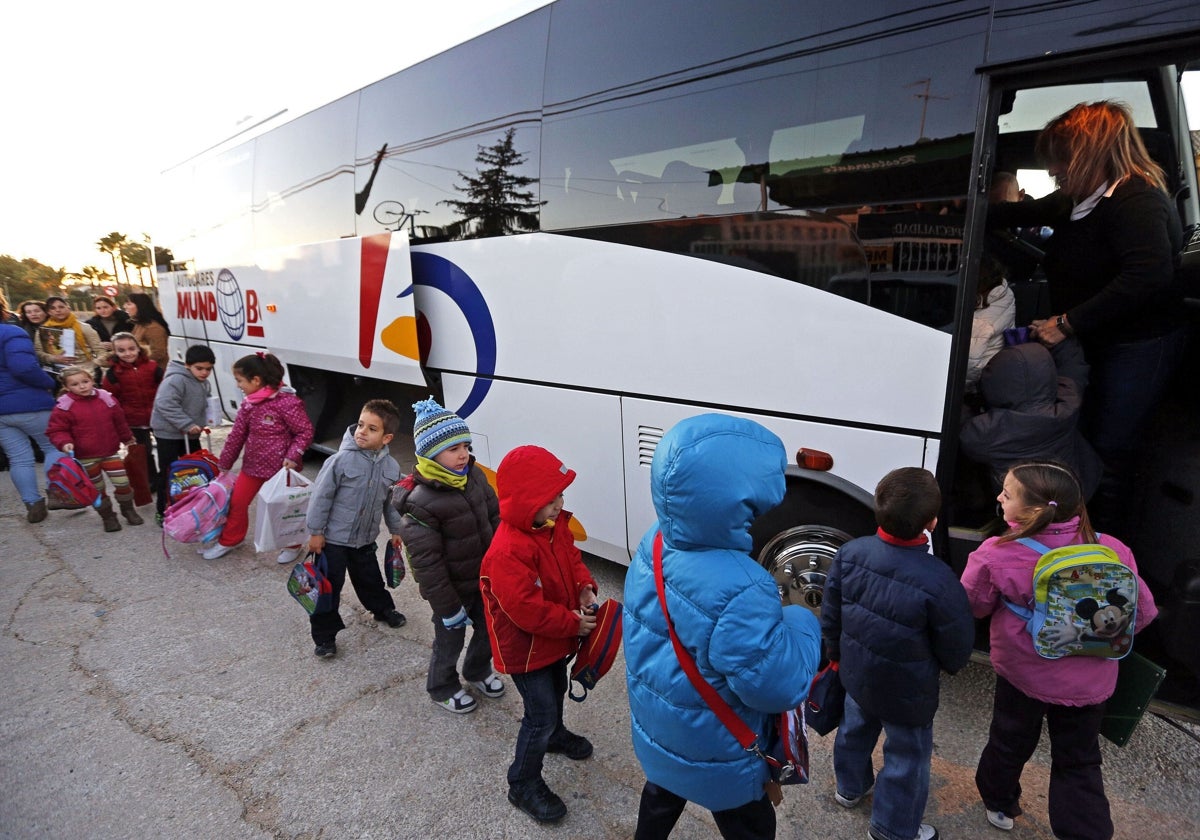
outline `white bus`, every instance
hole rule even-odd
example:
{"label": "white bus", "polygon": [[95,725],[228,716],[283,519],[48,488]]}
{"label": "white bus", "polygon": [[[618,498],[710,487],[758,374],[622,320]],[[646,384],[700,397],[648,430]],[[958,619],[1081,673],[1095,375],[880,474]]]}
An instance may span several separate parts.
{"label": "white bus", "polygon": [[[1003,168],[1031,185],[1040,173],[1032,151],[1037,129],[1073,103],[1115,97],[1131,104],[1148,145],[1167,172],[1189,235],[1198,229],[1196,154],[1183,103],[1189,63],[1200,57],[1200,5],[1179,0],[1056,2],[835,3],[708,0],[562,0],[255,137],[220,147],[170,171],[164,202],[183,222],[161,241],[187,268],[161,277],[162,306],[172,326],[174,355],[196,340],[210,343],[218,357],[217,389],[230,418],[241,398],[227,369],[239,355],[266,348],[284,360],[326,446],[333,446],[366,397],[389,396],[402,407],[431,393],[468,420],[480,464],[492,468],[514,446],[535,442],[557,453],[579,473],[568,495],[587,551],[622,563],[653,521],[647,472],[662,433],[683,417],[710,410],[750,417],[774,430],[796,454],[784,504],[754,524],[755,549],[786,597],[817,608],[827,563],[842,541],[873,530],[871,489],[891,468],[919,464],[935,471],[948,492],[937,548],[956,568],[993,523],[993,510],[958,504],[954,492],[962,385],[990,178]],[[1193,540],[1200,475],[1195,342],[1147,450],[1143,528],[1127,535],[1165,610],[1147,649],[1171,666],[1177,700],[1199,706],[1200,554]],[[1038,274],[1017,288],[1019,324],[1048,313]],[[1200,257],[1194,242],[1184,257],[1188,271]]]}

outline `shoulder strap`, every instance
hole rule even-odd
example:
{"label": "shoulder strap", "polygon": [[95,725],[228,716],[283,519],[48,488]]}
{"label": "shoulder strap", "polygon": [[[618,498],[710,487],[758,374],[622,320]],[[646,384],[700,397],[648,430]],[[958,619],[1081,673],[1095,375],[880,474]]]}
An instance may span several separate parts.
{"label": "shoulder strap", "polygon": [[685,673],[697,691],[724,725],[734,736],[745,750],[762,754],[757,742],[757,737],[711,685],[704,679],[695,663],[678,638],[668,611],[665,595],[662,558],[663,537],[660,530],[654,537],[653,557],[655,580],[658,598],[675,653]]}
{"label": "shoulder strap", "polygon": [[1049,548],[1040,542],[1029,537],[1017,539],[1016,541],[1036,552],[1040,555],[1049,552]]}

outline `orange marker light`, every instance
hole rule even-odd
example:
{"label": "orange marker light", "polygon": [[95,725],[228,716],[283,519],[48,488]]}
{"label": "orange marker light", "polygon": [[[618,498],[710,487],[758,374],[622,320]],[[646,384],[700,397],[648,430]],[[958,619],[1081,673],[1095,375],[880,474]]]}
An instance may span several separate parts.
{"label": "orange marker light", "polygon": [[827,471],[832,469],[833,465],[833,459],[831,454],[818,450],[801,447],[796,454],[796,460],[798,465],[803,468],[818,471]]}
{"label": "orange marker light", "polygon": [[273,313],[277,311],[277,306],[274,304],[267,304],[265,307],[266,311]]}

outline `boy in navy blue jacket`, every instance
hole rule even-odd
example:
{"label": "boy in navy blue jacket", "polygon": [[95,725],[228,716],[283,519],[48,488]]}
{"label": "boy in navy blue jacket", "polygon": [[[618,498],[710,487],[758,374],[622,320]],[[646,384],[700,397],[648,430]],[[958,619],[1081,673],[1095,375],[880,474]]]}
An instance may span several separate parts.
{"label": "boy in navy blue jacket", "polygon": [[[821,622],[828,659],[840,662],[840,674],[847,693],[844,716],[834,743],[834,765],[837,785],[835,800],[845,808],[854,808],[874,788],[869,837],[880,840],[937,840],[937,830],[921,821],[928,795],[933,720],[938,704],[940,670],[955,673],[968,663],[973,641],[973,620],[964,590],[951,569],[927,550],[925,532],[935,528],[942,499],[934,475],[921,468],[900,468],[885,475],[875,491],[877,534],[849,541],[837,552],[825,586]],[[875,776],[871,756],[881,730],[887,732],[883,768]]]}

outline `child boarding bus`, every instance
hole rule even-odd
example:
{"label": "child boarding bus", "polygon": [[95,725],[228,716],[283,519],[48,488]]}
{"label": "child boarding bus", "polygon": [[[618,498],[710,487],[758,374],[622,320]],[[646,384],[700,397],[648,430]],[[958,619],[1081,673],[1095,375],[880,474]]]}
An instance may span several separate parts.
{"label": "child boarding bus", "polygon": [[[279,355],[329,450],[367,397],[389,397],[402,407],[431,393],[469,422],[479,463],[492,469],[515,445],[538,443],[561,455],[580,475],[569,493],[584,550],[623,563],[654,519],[647,475],[662,433],[685,416],[713,411],[749,417],[773,429],[795,455],[783,504],[753,524],[757,557],[776,577],[783,598],[819,609],[826,567],[844,540],[874,531],[871,491],[895,467],[920,464],[936,472],[947,496],[936,548],[960,570],[969,551],[998,527],[993,490],[965,499],[957,444],[967,352],[992,174],[1011,171],[1031,196],[1053,189],[1033,150],[1039,128],[1076,103],[1116,98],[1130,104],[1148,148],[1165,170],[1188,236],[1198,229],[1196,145],[1183,104],[1200,51],[1200,4],[1178,0],[1059,2],[988,0],[923,4],[697,0],[561,0],[255,137],[232,141],[171,170],[165,202],[181,221],[161,242],[187,267],[161,277],[162,309],[171,322],[174,356],[187,344],[206,340],[218,356],[216,387],[229,418],[241,399],[228,370],[236,357],[261,349]],[[1200,709],[1200,552],[1198,342],[1194,342],[1146,436],[1134,527],[1126,534],[1163,611],[1137,648],[1169,667],[1169,698]],[[1013,282],[1019,325],[1049,315],[1044,275]],[[1200,244],[1183,252],[1193,333],[1200,317],[1195,280]]]}

